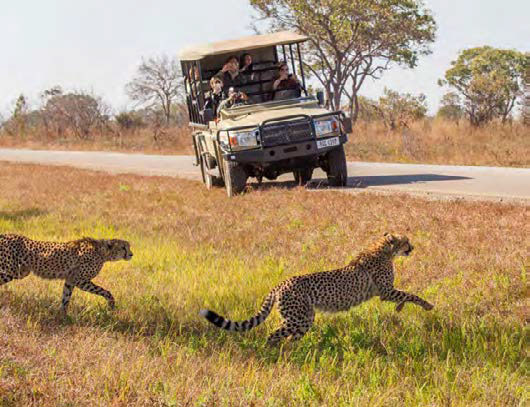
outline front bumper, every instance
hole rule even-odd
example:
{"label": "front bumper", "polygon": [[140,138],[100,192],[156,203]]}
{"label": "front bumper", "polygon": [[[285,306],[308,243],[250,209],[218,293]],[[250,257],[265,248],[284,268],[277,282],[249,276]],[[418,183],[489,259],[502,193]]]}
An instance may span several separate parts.
{"label": "front bumper", "polygon": [[347,142],[347,135],[339,135],[339,145],[321,148],[317,148],[317,143],[315,139],[284,145],[247,150],[228,152],[223,151],[222,155],[225,160],[241,163],[270,163],[292,158],[320,156],[330,151]]}

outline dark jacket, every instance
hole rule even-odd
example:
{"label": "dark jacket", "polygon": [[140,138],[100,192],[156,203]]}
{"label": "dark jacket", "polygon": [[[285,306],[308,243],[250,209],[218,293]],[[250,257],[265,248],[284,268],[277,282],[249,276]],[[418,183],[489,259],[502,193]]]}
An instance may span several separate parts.
{"label": "dark jacket", "polygon": [[245,84],[246,84],[255,80],[256,78],[255,79],[253,64],[248,65],[245,70],[243,67],[240,68],[239,75],[244,83]]}
{"label": "dark jacket", "polygon": [[206,95],[205,100],[205,104],[204,108],[207,109],[212,109],[213,112],[215,116],[217,116],[217,112],[219,105],[220,104],[222,100],[226,99],[226,95],[222,92],[216,94],[212,92],[208,92]]}
{"label": "dark jacket", "polygon": [[236,90],[244,84],[244,82],[241,74],[239,74],[234,78],[233,79],[231,75],[228,71],[223,73],[219,73],[223,81],[223,92],[227,94],[230,87],[232,87],[236,88]]}
{"label": "dark jacket", "polygon": [[300,97],[302,88],[299,82],[294,78],[291,73],[288,78],[280,81],[277,87],[273,92],[272,97],[273,100],[282,100]]}
{"label": "dark jacket", "polygon": [[292,74],[289,74],[288,78],[280,81],[276,89],[277,90],[292,90],[301,89],[300,83],[294,78]]}

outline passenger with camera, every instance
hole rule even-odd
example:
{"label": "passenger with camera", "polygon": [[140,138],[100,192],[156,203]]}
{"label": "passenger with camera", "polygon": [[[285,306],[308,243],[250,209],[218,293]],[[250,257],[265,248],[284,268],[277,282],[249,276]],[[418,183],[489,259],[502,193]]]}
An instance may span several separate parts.
{"label": "passenger with camera", "polygon": [[218,111],[219,113],[223,109],[230,108],[238,105],[249,104],[249,98],[245,93],[240,91],[236,91],[234,87],[230,87],[228,91],[228,97],[219,104]]}

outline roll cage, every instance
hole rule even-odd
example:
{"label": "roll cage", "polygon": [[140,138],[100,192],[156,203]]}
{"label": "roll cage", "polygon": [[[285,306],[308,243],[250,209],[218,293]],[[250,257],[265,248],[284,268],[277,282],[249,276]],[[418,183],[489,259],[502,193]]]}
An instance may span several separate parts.
{"label": "roll cage", "polygon": [[184,79],[184,85],[190,125],[199,128],[205,128],[208,124],[204,115],[205,95],[209,88],[209,80],[221,70],[224,62],[230,56],[234,55],[238,57],[245,53],[249,53],[253,59],[253,69],[251,79],[246,81],[239,89],[247,94],[255,105],[270,102],[273,93],[272,84],[276,78],[279,61],[287,63],[291,67],[291,72],[297,74],[302,84],[302,92],[307,96],[306,84],[300,44],[306,41],[307,37],[288,32],[281,32],[272,34],[252,36],[233,41],[226,41],[189,48],[181,53],[181,66]]}

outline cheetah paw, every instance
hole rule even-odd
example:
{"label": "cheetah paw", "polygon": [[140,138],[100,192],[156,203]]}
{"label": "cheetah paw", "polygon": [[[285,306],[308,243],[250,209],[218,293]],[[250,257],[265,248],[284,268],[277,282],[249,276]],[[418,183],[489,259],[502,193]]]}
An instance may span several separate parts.
{"label": "cheetah paw", "polygon": [[425,310],[428,311],[432,310],[434,307],[435,306],[429,303],[426,303],[426,305],[424,307]]}

